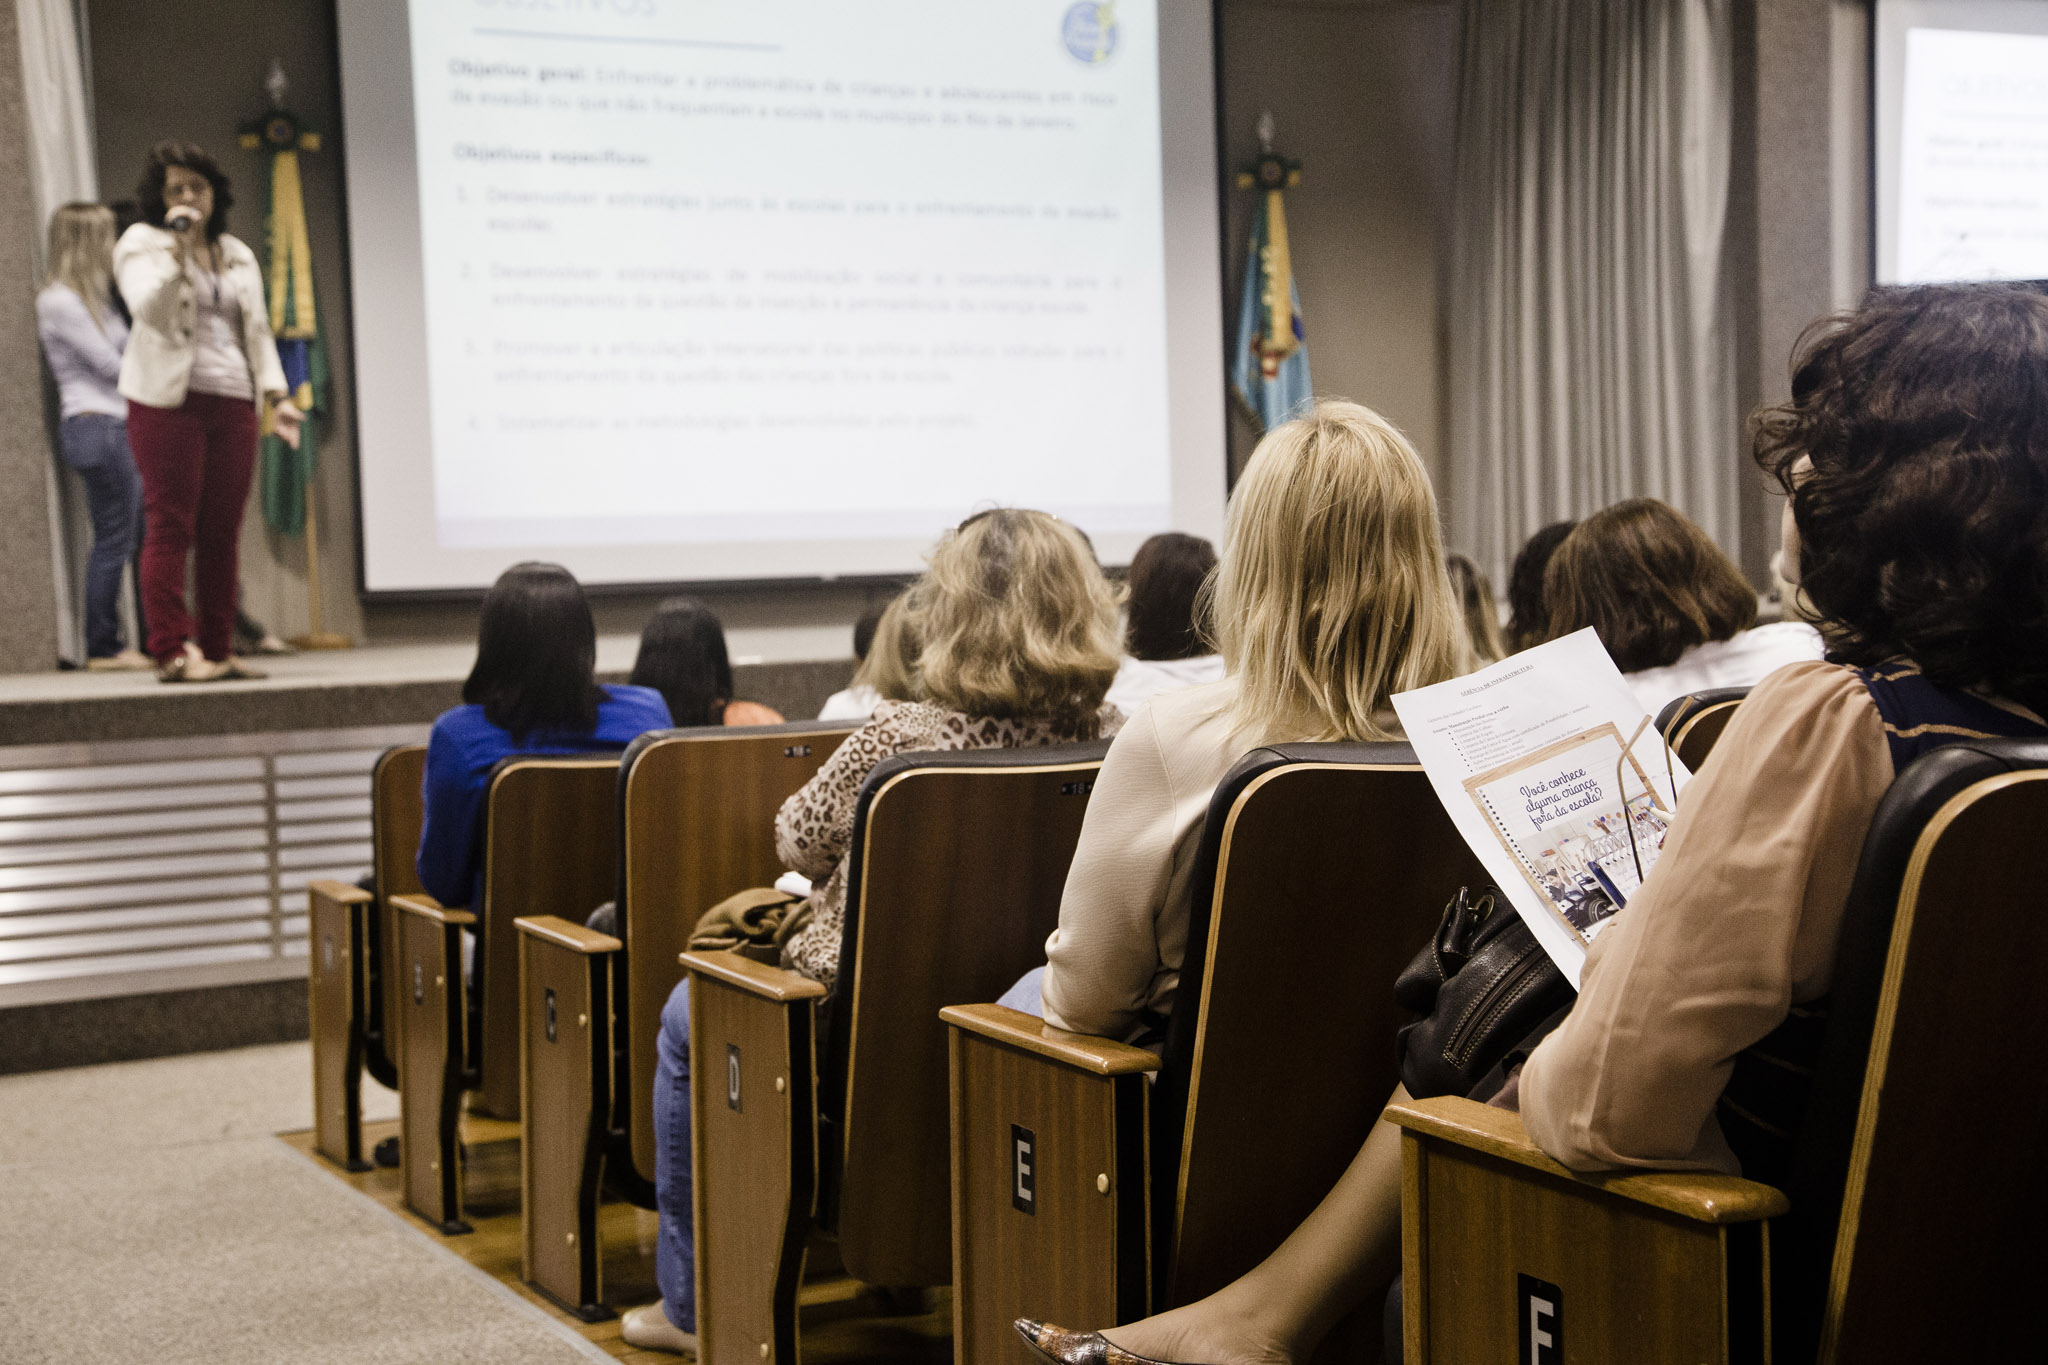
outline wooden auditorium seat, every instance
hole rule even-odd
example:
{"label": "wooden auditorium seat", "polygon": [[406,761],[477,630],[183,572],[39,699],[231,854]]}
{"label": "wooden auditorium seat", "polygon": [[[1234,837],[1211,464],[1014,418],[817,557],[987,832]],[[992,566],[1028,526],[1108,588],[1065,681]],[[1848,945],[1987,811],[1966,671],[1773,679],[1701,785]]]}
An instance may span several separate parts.
{"label": "wooden auditorium seat", "polygon": [[[510,1122],[520,1119],[519,949],[513,923],[521,917],[547,915],[580,920],[613,892],[617,866],[617,754],[507,758],[494,767],[486,797],[481,907],[445,908],[424,894],[393,897],[398,914],[398,977],[402,1041],[400,1061],[401,1154],[407,1202],[420,1215],[449,1233],[469,1230],[461,1215],[462,1193],[458,1131],[463,1094],[472,1091],[470,1110]],[[460,929],[474,925],[475,991],[464,981]]]}
{"label": "wooden auditorium seat", "polygon": [[957,1001],[993,999],[1041,962],[1106,742],[1072,746],[898,755],[878,765],[865,782],[857,807],[838,991],[822,1029],[815,1022],[823,989],[808,978],[731,953],[685,953],[692,991],[692,1095],[699,1359],[724,1365],[797,1360],[796,1298],[806,1243],[815,1223],[835,1231],[844,1267],[861,1282],[894,1288],[943,1285],[951,1280],[947,1037],[938,1010]]}
{"label": "wooden auditorium seat", "polygon": [[951,1026],[956,1349],[966,1361],[1025,1361],[1010,1325],[1018,1316],[1089,1325],[1119,1323],[1199,1298],[1237,1277],[1268,1255],[1335,1184],[1397,1085],[1394,1035],[1405,1018],[1391,996],[1396,974],[1430,938],[1456,889],[1487,881],[1405,744],[1285,744],[1253,750],[1233,768],[1213,794],[1193,873],[1195,897],[1179,992],[1162,1059],[1114,1041],[1066,1033],[1025,1014],[988,1004],[945,1009]]}
{"label": "wooden auditorium seat", "polygon": [[1745,686],[1702,690],[1675,698],[1661,709],[1655,721],[1655,728],[1690,771],[1697,773],[1750,689]]}
{"label": "wooden auditorium seat", "polygon": [[[1926,754],[1894,782],[1866,838],[1850,898],[1810,1101],[1780,1187],[1698,1173],[1577,1176],[1533,1148],[1517,1116],[1455,1098],[1416,1102],[1389,1109],[1404,1133],[1404,1320],[1407,1364],[1514,1362],[1532,1325],[1553,1339],[1537,1360],[1853,1362],[2038,1358],[2037,1304],[2048,1202],[2040,1155],[2048,1135],[2048,1096],[2027,1065],[2048,1046],[2048,1017],[2038,1008],[2039,964],[2047,962],[2048,742],[2000,740],[1960,743]],[[1543,1318],[1530,1323],[1529,1294],[1543,1300]]]}
{"label": "wooden auditorium seat", "polygon": [[521,1118],[525,1277],[534,1287],[586,1321],[604,1316],[597,1208],[604,1187],[644,1207],[654,1207],[652,1096],[660,1012],[683,973],[679,958],[701,913],[736,892],[770,884],[783,871],[775,850],[774,819],[784,801],[810,780],[852,729],[843,723],[815,721],[755,727],[705,727],[653,732],[636,739],[622,758],[618,782],[620,844],[617,937],[595,934],[578,922],[552,917],[521,918],[522,1067],[528,1103]]}
{"label": "wooden auditorium seat", "polygon": [[373,768],[371,818],[374,893],[326,879],[309,884],[309,989],[317,1150],[352,1172],[368,1169],[361,1150],[360,1085],[365,1067],[380,1084],[396,1090],[400,1011],[397,1003],[396,936],[390,903],[393,896],[419,894],[416,857],[423,817],[424,744],[406,744],[387,749]]}

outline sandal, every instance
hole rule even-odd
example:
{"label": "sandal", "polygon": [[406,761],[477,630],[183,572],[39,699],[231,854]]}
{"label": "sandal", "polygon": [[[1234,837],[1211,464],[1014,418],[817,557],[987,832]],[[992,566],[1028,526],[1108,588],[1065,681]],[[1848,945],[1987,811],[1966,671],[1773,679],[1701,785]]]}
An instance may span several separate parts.
{"label": "sandal", "polygon": [[192,641],[185,641],[179,653],[156,663],[156,674],[159,682],[170,683],[213,681],[223,676],[226,665],[208,661]]}
{"label": "sandal", "polygon": [[266,679],[270,676],[269,671],[253,667],[240,657],[231,654],[227,659],[214,666],[218,671],[213,676],[221,680],[257,680]]}

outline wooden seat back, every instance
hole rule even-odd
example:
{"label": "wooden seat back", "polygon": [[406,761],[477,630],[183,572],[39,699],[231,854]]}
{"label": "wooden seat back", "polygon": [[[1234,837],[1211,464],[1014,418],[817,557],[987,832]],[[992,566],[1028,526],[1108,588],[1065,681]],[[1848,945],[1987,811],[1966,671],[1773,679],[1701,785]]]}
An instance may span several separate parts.
{"label": "wooden seat back", "polygon": [[564,757],[514,757],[501,761],[493,770],[487,793],[482,908],[476,915],[478,999],[471,1002],[472,1027],[464,1055],[488,1112],[507,1120],[520,1117],[519,936],[512,923],[520,917],[553,915],[579,923],[615,891],[618,863],[618,754]]}
{"label": "wooden seat back", "polygon": [[1675,698],[1661,709],[1654,726],[1690,771],[1698,772],[1750,690],[1747,686],[1701,690]]}
{"label": "wooden seat back", "polygon": [[426,745],[422,743],[392,746],[379,757],[372,771],[372,864],[377,900],[371,911],[379,986],[371,1001],[369,1029],[373,1050],[389,1062],[393,1077],[402,1047],[403,1004],[398,927],[389,903],[393,896],[422,894],[417,872],[417,856],[424,816],[423,791]]}
{"label": "wooden seat back", "polygon": [[1774,1332],[1779,1360],[1998,1359],[2030,1354],[2039,1340],[2028,1305],[2048,1260],[2041,1251],[2048,1187],[2040,1157],[2048,1131],[2048,1095],[2013,1063],[2048,1046],[2048,1019],[2036,1003],[2039,963],[2048,962],[2048,916],[2041,913],[2048,861],[2048,740],[1987,740],[1949,745],[1923,756],[1898,777],[1871,825],[1845,921],[1812,1099],[1786,1188],[1793,1209],[1772,1226]]}
{"label": "wooden seat back", "polygon": [[677,961],[702,913],[738,891],[771,884],[783,871],[775,849],[774,819],[782,804],[810,779],[851,731],[848,724],[811,722],[755,727],[701,727],[652,732],[635,740],[622,757],[618,781],[621,847],[617,901],[619,937],[627,948],[613,1003],[622,1025],[615,1052],[618,1067],[612,1128],[627,1135],[631,1167],[643,1182],[652,1182],[655,1167],[652,1094],[661,1010],[684,972]]}
{"label": "wooden seat back", "polygon": [[877,766],[865,782],[857,806],[839,984],[821,1076],[820,1106],[842,1158],[837,1214],[841,1255],[848,1272],[867,1283],[901,1286],[946,1284],[952,1273],[947,1031],[937,1014],[943,1005],[997,999],[1025,972],[1042,963],[1097,771],[1108,746],[1106,741],[1071,746],[900,755]]}
{"label": "wooden seat back", "polygon": [[1332,743],[1274,745],[1248,754],[1217,787],[1193,875],[1197,891],[1180,985],[1154,1099],[1152,1168],[1155,1296],[1160,1307],[1189,1303],[1236,1279],[1266,1257],[1320,1201],[1350,1162],[1397,1083],[1394,1035],[1406,1018],[1393,1001],[1392,985],[1401,968],[1429,941],[1456,889],[1489,880],[1444,811],[1407,744]]}
{"label": "wooden seat back", "polygon": [[[1411,1362],[1514,1360],[1521,1329],[1503,1335],[1500,1324],[1532,1322],[1528,1285],[1542,1287],[1547,1325],[1569,1332],[1568,1357],[1596,1362],[1682,1359],[1812,1361],[2025,1359],[2040,1354],[2032,1293],[2048,1260],[2040,1248],[2048,1191],[2039,1157],[2048,1104],[2024,1066],[2048,1040],[2048,1023],[2035,1003],[2035,965],[2048,956],[2048,917],[2039,912],[2048,870],[2048,740],[1968,740],[1926,753],[1895,779],[1868,830],[1846,907],[1831,989],[1764,1042],[1769,1089],[1748,1080],[1738,1057],[1722,1119],[1750,1177],[1767,1173],[1780,1187],[1713,1172],[1573,1173],[1534,1148],[1516,1116],[1454,1098],[1396,1106],[1404,1137],[1404,1325]],[[1732,1096],[1745,1083],[1744,1098],[1797,1127],[1789,1152]],[[1802,1119],[1784,1091],[1786,1075],[1811,1075]],[[1816,1051],[1796,1045],[1812,1028],[1822,1028]]]}

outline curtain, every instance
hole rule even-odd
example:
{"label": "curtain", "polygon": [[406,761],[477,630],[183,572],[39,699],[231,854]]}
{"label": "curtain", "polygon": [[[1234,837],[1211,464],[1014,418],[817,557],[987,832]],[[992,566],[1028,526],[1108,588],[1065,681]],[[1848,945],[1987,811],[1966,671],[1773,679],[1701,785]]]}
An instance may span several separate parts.
{"label": "curtain", "polygon": [[[73,0],[16,0],[28,140],[29,194],[37,227],[26,256],[39,279],[47,266],[45,228],[54,209],[67,202],[98,198],[94,149],[79,41],[80,19]],[[82,622],[76,607],[81,592],[83,551],[89,540],[80,494],[69,485],[53,455],[48,467],[45,498],[50,525],[60,654],[76,663],[84,658]],[[133,619],[123,622],[132,640]]]}
{"label": "curtain", "polygon": [[[98,197],[93,145],[73,0],[17,0],[29,143],[30,193],[39,225],[46,224],[54,209],[67,202]],[[39,232],[31,254],[39,273],[43,265],[44,242]]]}
{"label": "curtain", "polygon": [[1453,542],[1490,568],[1498,582],[1525,536],[1548,521],[1579,517],[1625,497],[1655,496],[1677,505],[1733,554],[1737,552],[1740,431],[1735,409],[1732,310],[1724,261],[1732,99],[1731,0],[1463,0],[1448,274],[1450,507]]}

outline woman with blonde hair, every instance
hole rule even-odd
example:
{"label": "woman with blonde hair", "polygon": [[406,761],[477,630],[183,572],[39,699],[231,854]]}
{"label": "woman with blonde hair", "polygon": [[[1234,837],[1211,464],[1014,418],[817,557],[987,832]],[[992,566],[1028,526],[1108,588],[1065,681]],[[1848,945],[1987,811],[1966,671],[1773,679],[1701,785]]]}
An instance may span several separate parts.
{"label": "woman with blonde hair", "polygon": [[1001,1002],[1078,1032],[1143,1041],[1156,1034],[1174,1005],[1190,915],[1192,866],[1211,792],[1240,757],[1262,744],[1291,741],[1396,739],[1401,732],[1388,700],[1393,693],[1440,682],[1468,669],[1472,654],[1444,566],[1436,503],[1422,462],[1404,436],[1381,416],[1358,404],[1325,400],[1305,416],[1276,427],[1259,443],[1232,497],[1224,549],[1212,582],[1212,619],[1227,675],[1219,682],[1161,694],[1144,704],[1117,738],[1099,775],[1062,900],[1059,926],[1047,943],[1048,965],[1025,977]]}
{"label": "woman with blonde hair", "polygon": [[869,608],[855,626],[855,645],[858,664],[848,687],[831,695],[818,715],[819,720],[854,720],[866,722],[882,701],[907,701],[915,699],[915,671],[918,648],[908,609],[908,590]]}
{"label": "woman with blonde hair", "polygon": [[[871,720],[842,743],[813,779],[783,805],[776,822],[778,854],[787,866],[813,880],[806,926],[787,939],[781,965],[835,989],[846,905],[846,874],[858,794],[867,775],[884,760],[901,752],[1039,746],[1086,741],[1115,732],[1123,717],[1102,701],[1117,669],[1120,643],[1116,596],[1077,530],[1044,512],[999,508],[972,516],[941,539],[904,606],[920,637],[915,701],[882,701]],[[657,1143],[656,1187],[660,1218],[656,1271],[663,1299],[626,1315],[624,1339],[639,1347],[696,1354],[688,1054],[690,1022],[688,982],[677,986],[664,1009],[658,1044],[654,1115]]]}
{"label": "woman with blonde hair", "polygon": [[1452,553],[1446,557],[1446,568],[1459,601],[1477,663],[1482,665],[1498,661],[1509,653],[1500,622],[1498,604],[1489,579],[1467,555]]}
{"label": "woman with blonde hair", "polygon": [[93,527],[93,544],[87,560],[84,603],[87,667],[94,670],[147,669],[153,662],[138,650],[122,647],[117,605],[123,570],[134,554],[141,528],[142,486],[128,442],[125,402],[116,387],[130,328],[113,302],[114,214],[102,204],[75,202],[57,208],[49,223],[47,282],[37,297],[37,321],[43,352],[60,394],[60,455],[82,482]]}

